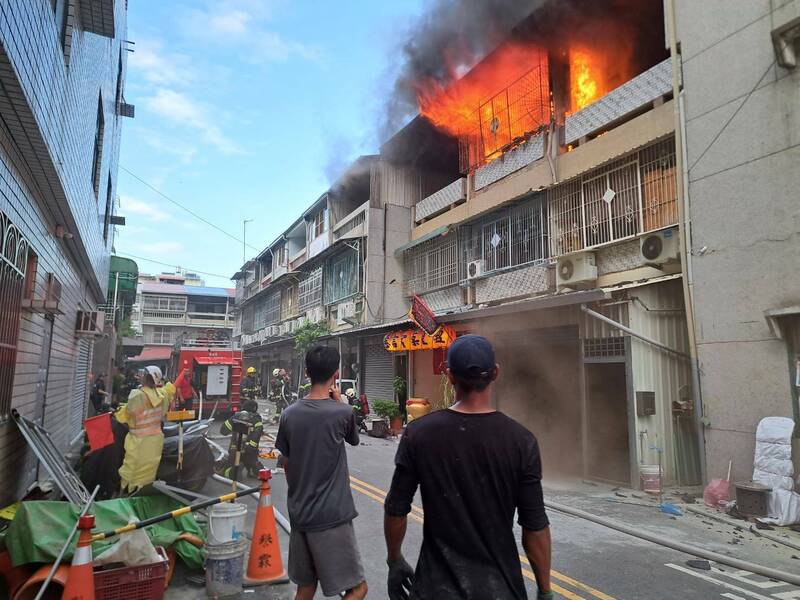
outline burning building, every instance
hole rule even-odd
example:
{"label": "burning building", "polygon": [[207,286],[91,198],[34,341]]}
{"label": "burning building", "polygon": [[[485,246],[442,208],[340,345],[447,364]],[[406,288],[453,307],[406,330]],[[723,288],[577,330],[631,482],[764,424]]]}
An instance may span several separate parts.
{"label": "burning building", "polygon": [[[544,459],[552,470],[635,486],[663,450],[665,480],[687,484],[701,481],[697,424],[681,272],[673,87],[661,0],[572,1],[544,3],[516,23],[480,61],[468,52],[460,53],[458,40],[442,51],[441,68],[412,81],[420,116],[386,144],[383,154],[416,166],[422,181],[439,181],[440,187],[414,204],[412,240],[398,251],[404,261],[407,293],[420,295],[457,333],[481,333],[496,342],[502,375],[496,387],[496,406],[527,425],[540,438]],[[412,394],[442,401],[442,356],[430,351],[411,353]],[[433,169],[417,157],[427,142],[399,142],[421,130],[420,119],[458,146],[457,156]]]}

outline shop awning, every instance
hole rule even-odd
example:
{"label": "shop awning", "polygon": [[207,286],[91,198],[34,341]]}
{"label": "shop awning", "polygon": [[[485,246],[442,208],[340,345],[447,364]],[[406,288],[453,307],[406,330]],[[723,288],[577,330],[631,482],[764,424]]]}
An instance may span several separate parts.
{"label": "shop awning", "polygon": [[218,356],[200,356],[198,357],[194,357],[194,361],[203,366],[214,365],[233,365],[234,361],[232,357]]}
{"label": "shop awning", "polygon": [[399,247],[395,251],[395,256],[400,257],[406,251],[414,247],[427,241],[446,234],[451,230],[451,226],[447,225],[438,228],[419,238],[411,241]]}
{"label": "shop awning", "polygon": [[439,322],[450,322],[468,320],[528,311],[587,303],[611,299],[612,292],[600,289],[581,291],[518,301],[490,307],[435,316]]}

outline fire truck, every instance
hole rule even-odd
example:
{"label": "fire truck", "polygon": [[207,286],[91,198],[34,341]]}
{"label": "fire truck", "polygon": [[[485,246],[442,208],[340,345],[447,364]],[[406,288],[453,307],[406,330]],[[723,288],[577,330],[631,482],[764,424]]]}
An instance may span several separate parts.
{"label": "fire truck", "polygon": [[192,384],[199,397],[194,401],[194,409],[204,416],[209,416],[216,405],[215,416],[224,416],[239,410],[243,358],[241,350],[234,348],[230,340],[212,339],[210,335],[208,338],[184,339],[176,343],[171,354],[168,376],[174,381],[183,369],[189,368]]}

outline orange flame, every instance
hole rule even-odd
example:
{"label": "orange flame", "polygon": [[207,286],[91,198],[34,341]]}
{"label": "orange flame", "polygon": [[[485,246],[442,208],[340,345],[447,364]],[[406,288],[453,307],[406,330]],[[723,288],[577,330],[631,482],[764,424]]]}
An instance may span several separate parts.
{"label": "orange flame", "polygon": [[586,45],[571,47],[569,53],[570,101],[570,112],[575,112],[587,106],[623,83],[632,77],[629,42],[621,41],[611,47],[594,44],[590,50]]}
{"label": "orange flame", "polygon": [[496,50],[460,79],[456,78],[459,69],[450,67],[452,83],[445,86],[433,79],[417,82],[417,94],[420,113],[438,128],[460,139],[468,148],[471,166],[481,161],[493,158],[503,147],[536,129],[549,120],[549,88],[546,53],[539,45],[509,41]]}

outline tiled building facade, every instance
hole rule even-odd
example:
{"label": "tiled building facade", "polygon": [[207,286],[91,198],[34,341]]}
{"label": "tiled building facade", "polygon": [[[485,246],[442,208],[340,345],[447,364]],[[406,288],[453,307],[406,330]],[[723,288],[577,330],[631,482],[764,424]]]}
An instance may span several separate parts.
{"label": "tiled building facade", "polygon": [[[110,249],[113,242],[113,216],[122,114],[131,108],[124,103],[126,0],[10,0],[0,4],[0,211],[4,223],[2,269],[4,345],[0,366],[0,505],[20,496],[43,473],[10,417],[11,409],[47,427],[59,449],[66,450],[70,441],[79,433],[87,399],[93,337],[79,332],[78,317],[91,318],[98,304],[105,302]],[[14,251],[5,243],[12,239],[28,241],[25,253]]]}

